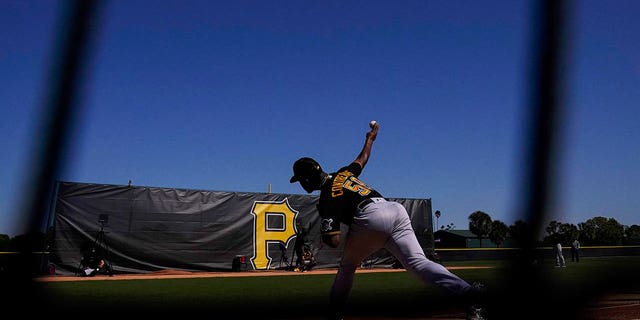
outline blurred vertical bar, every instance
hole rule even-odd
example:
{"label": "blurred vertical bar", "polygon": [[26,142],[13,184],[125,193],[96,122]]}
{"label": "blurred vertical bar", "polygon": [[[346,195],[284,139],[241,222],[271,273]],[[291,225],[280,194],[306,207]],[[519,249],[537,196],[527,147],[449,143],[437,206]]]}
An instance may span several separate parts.
{"label": "blurred vertical bar", "polygon": [[[50,197],[63,164],[62,158],[68,145],[68,135],[72,126],[80,94],[78,86],[82,81],[82,73],[87,57],[89,42],[97,13],[99,1],[89,0],[62,1],[65,6],[59,22],[59,32],[54,40],[54,46],[52,64],[46,79],[47,83],[44,99],[45,108],[40,123],[41,131],[34,133],[35,141],[30,170],[32,174],[28,179],[23,195],[24,199],[18,213],[21,219],[22,233],[28,235],[35,235],[45,231],[47,222]],[[38,302],[41,297],[32,284],[33,279],[40,270],[34,263],[34,250],[38,250],[33,243],[20,247],[11,264],[6,283],[10,289],[5,291],[10,294],[7,302],[17,302],[7,304],[11,309],[21,308],[22,314],[42,312],[33,303]]]}
{"label": "blurred vertical bar", "polygon": [[531,72],[531,89],[529,100],[530,104],[529,155],[526,159],[531,160],[526,168],[525,192],[522,196],[526,221],[532,225],[532,233],[528,238],[524,247],[528,249],[535,248],[538,238],[544,228],[543,224],[548,212],[549,205],[553,197],[555,166],[558,160],[559,125],[562,119],[563,93],[563,67],[566,38],[565,13],[567,9],[566,1],[560,0],[547,0],[540,2],[537,34],[534,39],[537,56],[534,59]]}
{"label": "blurred vertical bar", "polygon": [[524,136],[526,148],[522,159],[525,176],[521,186],[520,207],[522,218],[529,227],[521,244],[522,254],[516,259],[511,267],[510,279],[506,283],[500,296],[491,303],[490,310],[494,319],[542,319],[559,316],[572,307],[563,306],[553,295],[553,284],[537,265],[537,257],[536,247],[540,236],[544,230],[544,222],[554,195],[555,169],[558,161],[559,127],[561,120],[563,100],[563,71],[567,36],[566,15],[568,8],[567,1],[559,0],[534,1],[531,65],[529,71],[530,90],[527,102],[528,112],[528,126]]}

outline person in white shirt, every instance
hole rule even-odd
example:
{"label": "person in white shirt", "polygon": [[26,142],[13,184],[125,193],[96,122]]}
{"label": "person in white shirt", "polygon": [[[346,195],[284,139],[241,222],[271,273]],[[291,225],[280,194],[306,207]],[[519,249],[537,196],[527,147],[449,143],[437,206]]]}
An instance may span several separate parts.
{"label": "person in white shirt", "polygon": [[559,242],[555,244],[556,263],[556,267],[566,267],[565,260],[562,251],[562,246],[560,242]]}
{"label": "person in white shirt", "polygon": [[572,262],[579,262],[579,257],[580,243],[576,238],[572,243],[571,248]]}

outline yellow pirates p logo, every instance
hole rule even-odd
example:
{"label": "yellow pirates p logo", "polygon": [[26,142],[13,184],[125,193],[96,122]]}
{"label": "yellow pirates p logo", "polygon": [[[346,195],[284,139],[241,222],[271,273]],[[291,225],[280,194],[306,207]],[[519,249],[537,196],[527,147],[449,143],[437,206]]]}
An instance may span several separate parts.
{"label": "yellow pirates p logo", "polygon": [[297,233],[295,222],[298,212],[291,208],[288,203],[288,199],[286,198],[280,202],[268,201],[255,201],[251,213],[254,217],[254,249],[253,256],[250,260],[255,269],[268,269],[272,260],[267,251],[269,243],[281,243],[288,247],[289,241],[293,239]]}

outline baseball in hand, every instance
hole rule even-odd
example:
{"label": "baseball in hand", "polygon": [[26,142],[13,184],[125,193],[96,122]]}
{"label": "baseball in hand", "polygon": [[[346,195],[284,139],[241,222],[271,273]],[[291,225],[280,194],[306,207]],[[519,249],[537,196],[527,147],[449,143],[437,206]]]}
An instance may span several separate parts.
{"label": "baseball in hand", "polygon": [[372,130],[377,123],[375,120],[372,120],[373,121],[370,121],[369,125],[371,129],[372,127]]}

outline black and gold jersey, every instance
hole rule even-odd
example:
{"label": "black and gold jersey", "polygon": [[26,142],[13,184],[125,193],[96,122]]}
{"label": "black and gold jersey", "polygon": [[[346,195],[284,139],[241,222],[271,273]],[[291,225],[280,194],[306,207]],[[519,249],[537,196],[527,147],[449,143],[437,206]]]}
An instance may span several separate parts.
{"label": "black and gold jersey", "polygon": [[340,223],[351,224],[359,203],[366,199],[376,197],[382,197],[381,194],[358,179],[358,177],[362,171],[362,167],[357,162],[352,162],[349,166],[343,167],[336,172],[331,174],[331,178],[322,186],[318,206],[318,210],[322,220],[321,230],[322,234],[334,234],[340,232]]}

